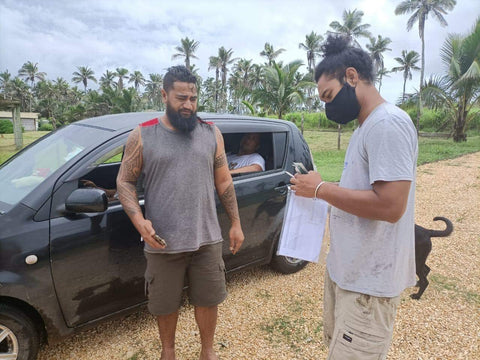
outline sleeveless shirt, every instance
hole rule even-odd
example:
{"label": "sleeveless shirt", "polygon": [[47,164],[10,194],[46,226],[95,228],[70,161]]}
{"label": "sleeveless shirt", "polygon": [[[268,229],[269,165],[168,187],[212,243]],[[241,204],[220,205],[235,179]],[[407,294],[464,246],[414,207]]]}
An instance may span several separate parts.
{"label": "sleeveless shirt", "polygon": [[182,132],[169,129],[158,119],[153,119],[140,125],[143,148],[143,161],[142,174],[144,178],[145,218],[151,221],[156,233],[167,241],[167,247],[161,250],[153,249],[145,242],[145,251],[152,253],[177,253],[197,250],[204,245],[217,243],[223,241],[216,211],[214,177],[214,161],[217,145],[214,125],[199,121],[193,131],[187,134]]}

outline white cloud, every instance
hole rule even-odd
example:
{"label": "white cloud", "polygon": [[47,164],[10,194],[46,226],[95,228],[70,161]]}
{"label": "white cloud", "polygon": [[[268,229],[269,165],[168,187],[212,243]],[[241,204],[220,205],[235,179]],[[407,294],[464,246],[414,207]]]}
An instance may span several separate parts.
{"label": "white cloud", "polygon": [[[209,57],[217,54],[220,46],[233,49],[234,57],[251,59],[259,64],[265,61],[259,54],[266,42],[272,43],[276,49],[281,48],[287,49],[279,58],[285,62],[299,59],[305,62],[305,53],[297,47],[312,30],[323,35],[333,20],[342,21],[343,9],[365,11],[363,22],[371,24],[370,30],[375,37],[378,33],[392,40],[391,51],[384,54],[387,67],[397,66],[394,59],[403,49],[421,51],[417,28],[406,31],[408,15],[396,16],[393,12],[398,1],[386,0],[340,0],[334,1],[304,0],[279,0],[211,1],[205,0],[177,2],[173,1],[89,0],[82,1],[64,0],[1,0],[0,5],[0,71],[8,69],[14,76],[25,61],[38,62],[40,70],[47,72],[49,78],[63,77],[69,81],[77,66],[91,66],[98,79],[105,70],[113,70],[118,67],[127,67],[130,71],[141,70],[147,77],[149,73],[164,73],[167,67],[182,60],[170,60],[180,39],[187,36],[201,42],[197,52],[198,60],[193,60],[203,77],[215,75],[207,70]],[[445,17],[449,24],[448,28],[442,28],[435,19],[429,17],[426,28],[426,78],[432,73],[439,73],[443,70],[439,58],[439,51],[447,34],[453,32],[465,33],[470,30],[479,14],[477,1],[459,1],[455,9]],[[392,74],[390,78],[385,78],[381,93],[390,101],[396,101],[402,91],[402,74]],[[418,88],[419,74],[414,73],[414,79],[407,84],[407,92]]]}

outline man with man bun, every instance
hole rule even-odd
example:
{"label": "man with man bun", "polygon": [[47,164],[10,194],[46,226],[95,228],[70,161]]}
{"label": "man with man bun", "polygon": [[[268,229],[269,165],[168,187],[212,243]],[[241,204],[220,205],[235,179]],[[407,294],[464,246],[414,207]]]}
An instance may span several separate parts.
{"label": "man with man bun", "polygon": [[414,213],[416,166],[418,149],[416,129],[408,115],[398,107],[385,101],[374,86],[373,62],[364,50],[352,46],[347,37],[329,36],[323,47],[324,59],[316,66],[315,75],[320,99],[326,103],[326,114],[329,119],[342,125],[357,118],[359,125],[352,135],[345,157],[344,168],[339,185],[323,181],[321,174],[312,171],[305,175],[297,174],[291,180],[296,195],[323,199],[333,206],[330,217],[330,249],[327,260],[324,295],[324,339],[329,348],[328,359],[385,359],[390,345],[397,308],[402,290],[415,284]]}

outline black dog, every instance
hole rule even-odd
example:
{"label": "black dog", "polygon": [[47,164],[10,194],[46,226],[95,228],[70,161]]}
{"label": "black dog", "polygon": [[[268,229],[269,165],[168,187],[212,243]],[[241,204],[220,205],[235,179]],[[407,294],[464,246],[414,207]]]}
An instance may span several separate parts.
{"label": "black dog", "polygon": [[412,299],[420,299],[420,298],[427,287],[429,283],[427,279],[427,276],[431,269],[426,264],[426,260],[432,248],[431,237],[445,237],[450,235],[453,230],[453,225],[451,221],[443,217],[434,217],[434,221],[440,220],[444,221],[446,225],[446,229],[442,231],[433,230],[427,229],[415,224],[415,251],[416,269],[416,273],[419,279],[416,285],[419,287],[418,292],[410,295]]}

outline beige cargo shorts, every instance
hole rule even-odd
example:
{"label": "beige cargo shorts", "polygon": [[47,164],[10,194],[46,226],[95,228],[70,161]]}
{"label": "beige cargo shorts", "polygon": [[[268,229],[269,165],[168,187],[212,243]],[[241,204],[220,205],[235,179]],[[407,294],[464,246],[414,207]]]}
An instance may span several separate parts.
{"label": "beige cargo shorts", "polygon": [[386,358],[393,334],[393,327],[400,296],[391,298],[379,297],[343,290],[336,285],[330,278],[327,270],[325,276],[324,303],[324,342],[329,348],[328,360],[381,360]]}

